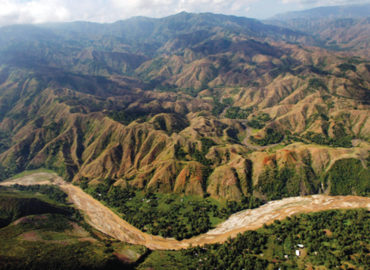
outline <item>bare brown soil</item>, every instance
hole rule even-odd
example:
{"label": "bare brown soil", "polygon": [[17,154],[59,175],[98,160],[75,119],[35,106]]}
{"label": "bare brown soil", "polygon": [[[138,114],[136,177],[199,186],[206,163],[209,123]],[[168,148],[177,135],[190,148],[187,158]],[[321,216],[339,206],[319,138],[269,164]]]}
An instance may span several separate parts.
{"label": "bare brown soil", "polygon": [[[370,209],[370,198],[354,196],[334,196],[318,195],[288,198],[276,201],[272,201],[256,209],[242,211],[232,215],[229,219],[219,225],[214,229],[204,234],[188,239],[180,241],[170,238],[165,238],[158,236],[154,236],[143,232],[131,225],[118,216],[108,208],[83,191],[78,187],[64,181],[59,177],[54,175],[52,183],[60,186],[69,196],[70,201],[79,209],[84,212],[87,222],[96,229],[116,239],[133,244],[143,245],[151,249],[158,250],[176,250],[199,245],[224,242],[230,237],[234,237],[239,233],[249,230],[254,230],[260,228],[265,223],[269,224],[278,219],[281,220],[289,216],[300,213],[316,212],[325,210],[334,209],[365,208]],[[9,185],[9,183],[26,184],[21,180],[24,178],[18,178],[2,184]],[[37,173],[32,175],[34,179],[33,184],[37,183],[37,178],[41,176]],[[44,177],[41,182],[44,182]]]}
{"label": "bare brown soil", "polygon": [[13,222],[13,225],[24,224],[30,223],[34,221],[35,220],[43,220],[47,219],[47,217],[43,215],[36,215],[38,216],[34,216],[31,218],[27,217],[23,217]]}
{"label": "bare brown soil", "polygon": [[7,181],[1,183],[1,185],[8,186],[16,184],[29,185],[34,185],[38,184],[40,185],[47,184],[51,184],[55,182],[53,181],[59,181],[59,177],[58,179],[55,174],[44,172],[37,172],[39,173],[35,173],[28,175],[23,176],[19,178],[7,180]]}
{"label": "bare brown soil", "polygon": [[42,241],[41,237],[34,231],[29,231],[31,232],[27,232],[19,236],[22,240],[29,241]]}

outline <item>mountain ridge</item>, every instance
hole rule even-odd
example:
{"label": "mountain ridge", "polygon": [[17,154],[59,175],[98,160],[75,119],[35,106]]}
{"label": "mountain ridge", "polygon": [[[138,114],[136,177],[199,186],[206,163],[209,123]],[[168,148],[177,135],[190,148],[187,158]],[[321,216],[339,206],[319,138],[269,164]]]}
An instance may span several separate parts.
{"label": "mountain ridge", "polygon": [[[252,20],[222,15],[182,13],[165,19],[151,29],[152,33],[162,32],[160,37],[145,36],[146,27],[138,25],[142,32],[121,34],[128,26],[121,27],[122,22],[106,25],[75,23],[78,27],[105,28],[94,33],[91,29],[77,39],[73,38],[74,29],[63,30],[72,24],[58,24],[45,29],[34,26],[26,26],[38,31],[22,37],[22,26],[1,28],[0,32],[15,28],[20,30],[12,36],[4,36],[0,44],[0,57],[2,64],[0,71],[0,169],[5,177],[23,170],[47,166],[77,184],[88,179],[92,187],[109,178],[124,186],[130,186],[150,192],[181,193],[214,198],[220,200],[240,201],[246,197],[256,196],[265,200],[282,197],[326,192],[330,194],[334,173],[331,169],[338,160],[333,156],[338,156],[346,164],[354,164],[362,184],[347,193],[368,194],[368,187],[363,182],[368,172],[367,163],[369,144],[369,61],[363,58],[348,56],[321,48],[305,45],[311,38],[307,35],[262,24]],[[136,35],[142,36],[140,42],[129,41]],[[213,21],[202,25],[208,17],[214,17]],[[114,33],[108,32],[107,39],[105,26]],[[181,23],[189,18],[187,26]]]}
{"label": "mountain ridge", "polygon": [[277,14],[267,20],[284,20],[300,18],[309,18],[311,19],[316,18],[320,18],[324,16],[329,17],[329,19],[338,18],[361,18],[369,16],[370,8],[370,3],[364,3],[366,4],[344,5],[330,6],[318,7],[310,9],[299,11],[295,11]]}
{"label": "mountain ridge", "polygon": [[266,23],[288,28],[305,33],[310,34],[321,46],[334,51],[343,51],[368,58],[369,54],[368,50],[370,42],[369,36],[370,26],[369,22],[370,4],[352,5],[329,7],[323,7],[302,11],[293,12],[276,16],[264,21]]}

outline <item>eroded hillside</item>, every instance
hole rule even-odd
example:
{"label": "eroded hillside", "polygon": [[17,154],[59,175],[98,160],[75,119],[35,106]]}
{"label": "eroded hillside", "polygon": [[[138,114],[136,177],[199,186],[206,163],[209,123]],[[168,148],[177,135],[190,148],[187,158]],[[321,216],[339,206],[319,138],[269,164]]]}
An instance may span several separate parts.
{"label": "eroded hillside", "polygon": [[[105,26],[88,24],[80,40],[72,46],[68,30],[81,31],[78,23],[70,25],[32,27],[33,31],[20,37],[12,30],[15,39],[25,40],[30,49],[12,44],[12,40],[1,39],[0,98],[0,166],[2,179],[22,170],[43,167],[51,168],[71,181],[95,185],[109,178],[122,187],[130,186],[148,191],[209,196],[222,200],[240,201],[244,198],[254,196],[266,200],[289,196],[319,193],[369,195],[369,115],[370,63],[366,58],[348,57],[316,47],[307,47],[287,42],[314,43],[309,36],[286,29],[268,26],[256,21],[207,14],[195,15],[183,14],[156,21],[148,36],[146,27],[132,36],[128,29],[135,21],[127,21]],[[338,171],[342,166],[352,168],[352,178],[345,184],[338,175]],[[43,50],[33,51],[37,37],[50,53]],[[105,36],[106,27],[114,27],[113,35]],[[90,35],[95,28],[98,39],[92,41]],[[185,20],[187,27],[179,27]],[[136,46],[135,40],[140,40],[140,46]],[[5,27],[0,31],[11,31]]]}

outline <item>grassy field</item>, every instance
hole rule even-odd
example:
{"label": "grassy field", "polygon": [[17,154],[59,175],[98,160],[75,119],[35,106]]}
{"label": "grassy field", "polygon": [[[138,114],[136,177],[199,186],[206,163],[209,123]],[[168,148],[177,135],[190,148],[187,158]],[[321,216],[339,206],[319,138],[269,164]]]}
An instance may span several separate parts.
{"label": "grassy field", "polygon": [[36,173],[44,173],[42,172],[49,173],[56,173],[53,171],[48,169],[42,168],[38,169],[32,170],[26,170],[13,176],[10,178],[8,179],[10,180],[19,178],[30,175]]}
{"label": "grassy field", "polygon": [[128,269],[133,268],[133,264],[147,251],[145,247],[130,245],[115,241],[96,231],[84,222],[76,210],[59,202],[54,201],[44,194],[20,191],[7,187],[0,187],[0,221],[7,221],[0,223],[0,269],[121,269]]}

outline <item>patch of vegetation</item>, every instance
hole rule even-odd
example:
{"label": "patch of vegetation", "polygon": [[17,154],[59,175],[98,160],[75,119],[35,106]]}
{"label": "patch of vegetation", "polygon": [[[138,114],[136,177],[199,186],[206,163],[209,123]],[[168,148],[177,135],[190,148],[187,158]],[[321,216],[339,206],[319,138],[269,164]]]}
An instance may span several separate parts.
{"label": "patch of vegetation", "polygon": [[308,89],[310,89],[317,90],[322,89],[326,91],[328,91],[328,89],[324,81],[318,78],[311,78],[308,83]]}
{"label": "patch of vegetation", "polygon": [[173,85],[171,84],[166,83],[164,84],[159,85],[155,88],[161,92],[177,92],[178,88],[176,85]]}
{"label": "patch of vegetation", "polygon": [[2,254],[6,254],[0,259],[0,268],[3,269],[128,269],[132,268],[119,261],[113,254],[105,252],[106,248],[92,244],[86,241],[80,243],[76,243],[68,245],[58,244],[48,244],[40,242],[30,242],[24,241],[18,245],[23,248],[23,252],[17,255],[9,254],[5,252]]}
{"label": "patch of vegetation", "polygon": [[[73,208],[47,199],[45,195],[40,194],[40,189],[33,187],[24,192],[7,187],[0,187],[0,223],[7,214],[9,221],[19,220],[17,223],[0,224],[0,263],[0,269],[133,269],[133,266],[120,262],[113,253],[120,250],[122,245],[118,245],[100,235],[96,237],[92,228],[84,222],[80,213]],[[80,235],[74,229],[76,225],[86,231]],[[46,194],[54,196],[57,192],[47,190]],[[146,251],[137,251],[138,256]],[[27,240],[27,235],[32,238]],[[137,248],[133,249],[136,253]]]}
{"label": "patch of vegetation", "polygon": [[53,200],[60,203],[66,203],[67,195],[64,191],[62,191],[59,187],[50,185],[30,185],[26,186],[16,184],[11,187],[21,191],[26,191],[34,193],[40,193],[45,195],[52,200]]}
{"label": "patch of vegetation", "polygon": [[227,202],[224,204],[218,202],[210,198],[206,199],[194,196],[181,196],[173,194],[156,194],[149,192],[145,193],[131,188],[123,188],[116,186],[112,186],[112,180],[107,180],[95,186],[87,187],[83,185],[86,191],[94,197],[101,200],[121,214],[124,219],[136,227],[149,233],[166,237],[174,237],[179,240],[197,235],[206,232],[212,228],[218,223],[225,219],[231,214],[242,209],[258,207],[262,202],[254,197],[246,198],[241,202]]}
{"label": "patch of vegetation", "polygon": [[202,151],[203,154],[207,154],[209,150],[211,147],[216,145],[216,143],[211,139],[203,137],[203,138],[200,139],[201,143],[201,147]]}
{"label": "patch of vegetation", "polygon": [[263,129],[261,128],[265,127],[266,123],[267,122],[271,120],[271,117],[266,113],[261,113],[251,119],[248,123],[249,126],[256,129]]}
{"label": "patch of vegetation", "polygon": [[315,179],[315,175],[309,165],[307,165],[298,173],[294,168],[286,167],[280,169],[272,168],[267,169],[260,175],[258,179],[258,183],[256,187],[257,190],[266,196],[268,201],[271,200],[280,199],[286,197],[299,196],[301,194],[303,186],[307,194],[312,194],[317,191],[317,187],[313,186],[313,180]]}
{"label": "patch of vegetation", "polygon": [[231,106],[234,102],[234,100],[230,97],[228,98],[224,98],[222,101],[222,103],[228,106]]}
{"label": "patch of vegetation", "polygon": [[8,166],[4,166],[4,165],[0,163],[0,181],[7,179],[12,176],[20,172],[21,170],[17,165],[14,156],[11,156],[10,159],[10,163],[9,161]]}
{"label": "patch of vegetation", "polygon": [[354,72],[358,71],[357,70],[356,66],[353,65],[349,63],[343,63],[337,66],[342,72],[350,71],[348,70],[350,70]]}
{"label": "patch of vegetation", "polygon": [[3,166],[0,162],[0,181],[4,180],[10,177],[12,173],[13,172],[9,172],[8,168]]}
{"label": "patch of vegetation", "polygon": [[173,113],[169,114],[165,114],[157,115],[152,118],[151,122],[156,130],[161,130],[165,131],[168,135],[170,135],[175,132],[177,133],[189,126],[189,121],[184,117],[179,114]]}
{"label": "patch of vegetation", "polygon": [[[330,137],[326,134],[315,133],[310,131],[303,135],[295,134],[287,134],[287,141],[298,141],[308,143],[313,143],[335,147],[339,147],[350,148],[352,147],[352,140],[356,138],[352,135],[347,134],[343,123],[338,122],[344,119],[337,119],[337,122],[333,129],[333,136],[335,137]],[[323,114],[316,114],[324,120],[328,117]],[[327,134],[327,126],[324,130]]]}
{"label": "patch of vegetation", "polygon": [[[182,160],[186,159],[186,155],[188,154],[190,155],[192,159],[204,165],[202,174],[203,178],[203,183],[206,184],[207,180],[213,169],[212,170],[211,164],[212,166],[212,161],[206,158],[206,156],[210,148],[216,144],[212,139],[208,138],[202,138],[200,139],[201,145],[201,151],[198,150],[196,144],[193,144],[189,149],[189,153],[186,153],[182,147],[178,144],[177,143],[174,147],[174,153],[176,158]],[[204,190],[206,190],[206,186],[203,186]]]}
{"label": "patch of vegetation", "polygon": [[364,168],[360,160],[354,159],[343,159],[335,162],[323,179],[327,186],[330,182],[330,195],[349,195],[354,194],[364,196],[370,196],[370,168]]}
{"label": "patch of vegetation", "polygon": [[175,159],[184,160],[187,154],[180,144],[178,143],[174,145],[174,156],[177,158]]}
{"label": "patch of vegetation", "polygon": [[214,99],[214,103],[213,106],[212,111],[211,111],[214,116],[217,116],[221,114],[227,106],[226,104],[220,102],[216,99]]}
{"label": "patch of vegetation", "polygon": [[196,89],[192,87],[188,88],[180,88],[179,91],[184,93],[193,97],[196,97],[199,93],[200,92],[205,89],[204,87],[206,86],[202,85],[200,89]]}
{"label": "patch of vegetation", "polygon": [[10,134],[6,133],[8,132],[0,131],[0,153],[1,153],[7,150],[11,145],[11,138]]}
{"label": "patch of vegetation", "polygon": [[327,145],[335,147],[340,147],[351,148],[352,146],[352,141],[353,137],[348,135],[349,136],[345,136],[336,138],[332,138],[325,136],[324,135],[310,132],[308,132],[304,137],[312,142],[323,145]]}
{"label": "patch of vegetation", "polygon": [[206,166],[210,166],[212,162],[208,159],[206,158],[204,153],[195,148],[193,148],[189,153],[193,159],[202,164]]}
{"label": "patch of vegetation", "polygon": [[236,119],[246,119],[252,111],[252,109],[251,108],[245,109],[243,109],[239,107],[231,107],[226,110],[225,118]]}
{"label": "patch of vegetation", "polygon": [[203,201],[199,199],[188,197],[183,197],[175,195],[163,195],[150,193],[145,193],[129,189],[123,189],[119,187],[112,186],[107,193],[103,193],[106,188],[100,184],[87,190],[93,196],[104,201],[110,206],[115,208],[118,212],[123,214],[124,219],[133,225],[144,231],[157,235],[161,235],[165,237],[175,237],[179,239],[187,238],[208,231],[212,226],[210,219],[216,218],[213,212],[217,209],[217,205],[213,203],[209,200]]}
{"label": "patch of vegetation", "polygon": [[331,74],[320,67],[316,66],[310,66],[310,71],[313,73],[315,73],[319,75],[328,75]]}
{"label": "patch of vegetation", "polygon": [[229,92],[231,93],[229,94],[234,95],[239,94],[241,90],[240,88],[235,88]]}
{"label": "patch of vegetation", "polygon": [[[370,213],[365,210],[332,210],[323,212],[293,216],[281,221],[277,221],[257,231],[248,231],[222,244],[207,245],[179,251],[154,251],[138,269],[145,269],[149,268],[158,269],[241,269],[305,269],[306,265],[311,265],[315,268],[325,269],[346,268],[350,266],[360,269],[365,269],[368,264],[368,245],[370,238],[367,230],[370,225]],[[300,251],[300,256],[296,256],[296,250]]]}
{"label": "patch of vegetation", "polygon": [[66,96],[62,97],[58,97],[57,100],[58,102],[62,102],[69,106],[70,106],[70,113],[79,112],[85,113],[87,111],[91,112],[95,112],[102,111],[103,109],[103,103],[96,99],[90,99],[75,97],[69,97]]}
{"label": "patch of vegetation", "polygon": [[162,66],[166,64],[166,62],[164,58],[159,57],[154,59],[153,59],[150,64],[146,69],[144,74],[142,74],[144,78],[150,78],[150,73],[154,71],[160,70],[162,67]]}
{"label": "patch of vegetation", "polygon": [[[22,190],[22,192],[17,191],[13,188],[4,187],[0,187],[0,227],[3,227],[20,218],[25,216],[37,214],[51,213],[56,214],[62,214],[70,217],[81,218],[78,211],[59,202],[65,201],[64,193],[58,189],[53,190],[45,189],[41,190],[47,195],[37,197],[34,195],[35,189]],[[59,201],[54,200],[56,197]],[[15,186],[18,188],[21,186]],[[43,193],[40,190],[39,193]]]}
{"label": "patch of vegetation", "polygon": [[266,130],[266,134],[264,138],[257,138],[253,136],[250,137],[251,141],[259,145],[264,146],[281,142],[284,138],[284,134],[283,134],[276,130],[271,128],[267,128]]}
{"label": "patch of vegetation", "polygon": [[196,148],[196,144],[195,144],[189,149],[189,153],[192,158],[202,164],[208,167],[210,166],[212,162],[206,158],[206,155],[211,147],[217,144],[211,139],[207,138],[202,138],[200,139],[201,143],[201,151],[200,151]]}
{"label": "patch of vegetation", "polygon": [[[110,248],[98,242],[79,241],[66,233],[65,232],[72,229],[71,220],[63,215],[45,214],[44,215],[27,217],[27,220],[16,225],[11,225],[4,228],[0,229],[0,239],[1,243],[0,250],[0,269],[106,269],[106,267],[116,269],[120,269],[125,266],[111,253]],[[40,240],[28,241],[22,240],[22,235],[27,234],[42,238]],[[61,240],[48,241],[47,239],[52,235],[58,235]]]}
{"label": "patch of vegetation", "polygon": [[151,113],[140,111],[113,111],[108,114],[109,117],[116,121],[121,123],[125,125],[127,125],[136,120],[143,121],[145,121],[150,117]]}
{"label": "patch of vegetation", "polygon": [[[264,194],[268,197],[268,200],[280,199],[281,198],[288,193],[287,189],[287,185],[288,181],[292,181],[295,174],[294,170],[289,168],[285,168],[281,170],[272,169],[268,169],[262,173],[259,177],[257,187],[256,185],[257,190]],[[297,194],[291,194],[294,195],[299,195],[299,189]]]}
{"label": "patch of vegetation", "polygon": [[288,60],[287,62],[280,66],[278,66],[270,71],[269,74],[271,77],[275,78],[279,76],[280,74],[293,73],[291,69],[292,67]]}
{"label": "patch of vegetation", "polygon": [[17,198],[13,196],[6,196],[2,195],[0,198],[0,228],[6,226],[12,222],[24,216],[36,214],[51,213],[62,213],[66,214],[68,213],[67,209],[59,207],[55,207],[52,205],[46,202],[36,198]]}

